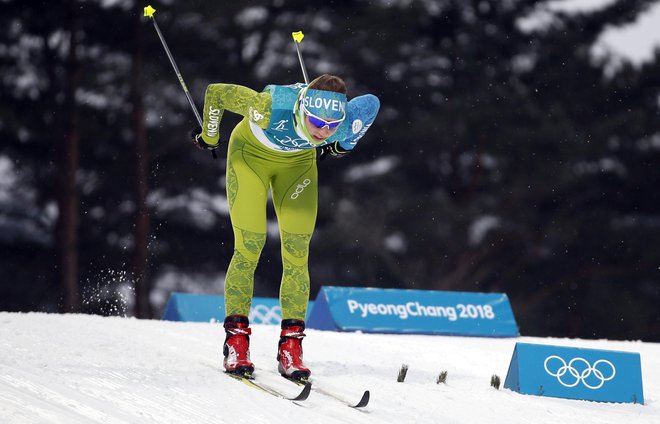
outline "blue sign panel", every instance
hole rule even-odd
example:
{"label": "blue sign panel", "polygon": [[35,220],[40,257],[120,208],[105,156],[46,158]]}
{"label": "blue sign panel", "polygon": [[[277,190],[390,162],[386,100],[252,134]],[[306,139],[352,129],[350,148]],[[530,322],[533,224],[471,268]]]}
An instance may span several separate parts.
{"label": "blue sign panel", "polygon": [[307,327],[324,330],[357,331],[380,333],[434,334],[500,337],[514,337],[520,334],[506,294],[498,294],[390,289],[339,287],[323,286],[319,292],[314,307],[309,316]]}
{"label": "blue sign panel", "polygon": [[505,381],[504,387],[523,394],[605,402],[644,403],[640,355],[637,353],[531,344],[517,342]]}
{"label": "blue sign panel", "polygon": [[[162,319],[172,321],[205,322],[224,322],[225,314],[224,296],[218,296],[182,293],[172,293],[169,298]],[[251,324],[266,324],[279,325],[281,321],[281,312],[279,299],[273,298],[253,297],[249,318]],[[308,311],[312,308],[313,302],[309,302]]]}

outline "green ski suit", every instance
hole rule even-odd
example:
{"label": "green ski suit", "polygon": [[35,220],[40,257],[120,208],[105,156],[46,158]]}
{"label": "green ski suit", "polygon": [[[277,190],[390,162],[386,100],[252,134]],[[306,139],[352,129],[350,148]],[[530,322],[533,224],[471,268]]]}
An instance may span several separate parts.
{"label": "green ski suit", "polygon": [[[268,92],[258,93],[246,87],[227,84],[213,84],[208,87],[205,99],[204,128],[218,124],[224,109],[246,116],[234,129],[230,138],[227,156],[226,187],[234,236],[234,253],[227,271],[225,286],[225,299],[226,315],[249,315],[253,292],[254,274],[261,252],[266,240],[266,207],[270,188],[280,230],[283,271],[280,288],[280,302],[283,319],[305,320],[309,296],[310,284],[308,268],[309,243],[314,230],[317,212],[317,173],[315,148],[290,153],[276,151],[265,146],[257,140],[250,128],[250,120],[255,121],[255,115],[266,126],[270,117],[271,99]],[[209,137],[205,131],[204,138],[209,145],[217,144],[217,137]]]}
{"label": "green ski suit", "polygon": [[[266,205],[270,189],[280,229],[283,271],[280,288],[280,300],[282,319],[305,320],[310,290],[308,263],[309,246],[317,215],[318,179],[315,148],[325,144],[340,143],[343,149],[350,151],[374,121],[379,107],[378,99],[372,95],[360,96],[348,102],[349,110],[344,115],[345,119],[334,135],[320,143],[311,143],[301,124],[302,112],[296,117],[297,102],[304,98],[310,108],[317,104],[339,106],[328,110],[332,113],[343,112],[346,105],[327,98],[322,101],[305,97],[304,84],[285,86],[269,86],[261,93],[240,85],[224,84],[210,84],[205,95],[202,138],[208,146],[217,146],[219,138],[219,125],[225,109],[245,117],[234,129],[230,138],[227,156],[226,187],[235,242],[233,255],[226,275],[225,290],[226,315],[249,315],[253,291],[255,269],[266,240]],[[316,95],[337,96],[337,93],[309,90]]]}

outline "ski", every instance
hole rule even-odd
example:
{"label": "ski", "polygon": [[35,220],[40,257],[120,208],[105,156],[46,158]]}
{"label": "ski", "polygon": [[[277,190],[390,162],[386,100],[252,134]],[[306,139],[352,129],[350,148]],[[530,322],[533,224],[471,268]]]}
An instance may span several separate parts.
{"label": "ski", "polygon": [[313,385],[309,382],[302,381],[289,378],[282,376],[285,379],[299,386],[311,385],[311,390],[332,398],[352,408],[362,408],[367,406],[370,400],[370,391],[366,389],[363,393],[361,398],[358,402],[354,404],[348,401],[342,397],[332,392],[320,387]]}
{"label": "ski", "polygon": [[302,383],[300,384],[303,388],[301,392],[295,397],[289,397],[277,390],[261,382],[256,382],[252,376],[239,375],[225,372],[226,375],[251,387],[279,398],[291,401],[305,401],[309,396],[312,385],[311,383]]}
{"label": "ski", "polygon": [[362,408],[367,406],[369,402],[370,398],[370,390],[365,390],[361,398],[358,403],[354,404],[335,394],[324,389],[313,386],[313,390],[324,395],[331,397],[343,403],[352,408]]}

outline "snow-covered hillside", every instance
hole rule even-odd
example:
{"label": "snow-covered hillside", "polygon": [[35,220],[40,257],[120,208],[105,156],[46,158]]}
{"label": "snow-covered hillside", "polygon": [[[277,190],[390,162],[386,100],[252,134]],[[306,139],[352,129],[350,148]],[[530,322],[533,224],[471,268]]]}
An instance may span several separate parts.
{"label": "snow-covered hillside", "polygon": [[[614,423],[660,423],[660,345],[650,343],[527,338],[511,339],[493,339],[427,336],[407,336],[309,331],[304,343],[306,361],[313,371],[315,384],[336,391],[357,402],[364,389],[371,389],[371,404],[363,411],[351,409],[332,399],[314,392],[300,405],[259,392],[223,375],[220,369],[223,332],[219,324],[180,323],[80,315],[24,314],[0,313],[0,423],[313,423],[520,423],[575,424]],[[596,403],[521,395],[505,389],[496,390],[489,385],[491,374],[497,374],[504,380],[515,341],[641,352],[646,405]],[[260,378],[294,394],[299,388],[277,376],[275,360],[278,330],[275,326],[254,326],[252,340],[252,356]],[[410,366],[405,383],[396,383],[396,377],[402,362]],[[435,384],[441,370],[448,370],[447,384]]]}

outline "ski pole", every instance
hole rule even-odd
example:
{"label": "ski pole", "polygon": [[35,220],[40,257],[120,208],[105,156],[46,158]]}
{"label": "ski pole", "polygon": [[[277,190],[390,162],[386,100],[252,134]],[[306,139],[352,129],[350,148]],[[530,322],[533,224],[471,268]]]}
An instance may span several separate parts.
{"label": "ski pole", "polygon": [[[187,98],[199,125],[201,128],[203,126],[203,122],[186,85],[165,40],[153,15],[157,11],[149,5],[144,8],[144,16],[150,18],[172,66]],[[211,151],[214,158],[218,158],[214,150]]]}
{"label": "ski pole", "polygon": [[296,32],[292,32],[292,36],[294,40],[299,60],[303,74],[305,83],[309,85],[308,75],[304,63],[299,45],[303,39],[304,35],[302,31],[298,31]]}

